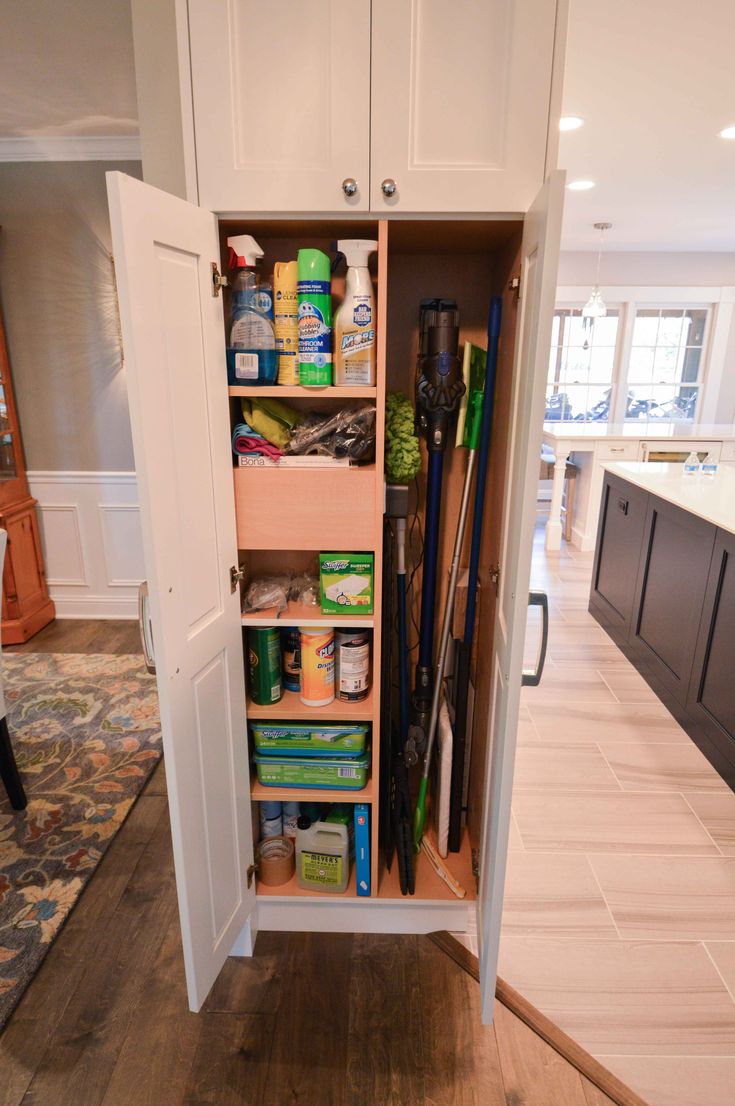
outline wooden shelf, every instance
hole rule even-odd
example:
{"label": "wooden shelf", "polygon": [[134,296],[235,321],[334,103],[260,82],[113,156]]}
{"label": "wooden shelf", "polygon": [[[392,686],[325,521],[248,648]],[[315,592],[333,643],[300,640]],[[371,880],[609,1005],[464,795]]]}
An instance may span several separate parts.
{"label": "wooden shelf", "polygon": [[329,705],[322,707],[310,707],[302,703],[298,692],[286,691],[279,702],[265,706],[253,703],[249,697],[247,701],[247,715],[249,720],[256,719],[314,721],[374,721],[373,691],[372,687],[367,698],[361,702],[349,703],[336,699]]}
{"label": "wooden shelf", "polygon": [[[435,872],[426,854],[422,852],[414,856],[415,870],[415,893],[412,900],[443,900],[464,903],[474,901],[477,896],[476,881],[472,869],[472,852],[468,833],[464,829],[459,853],[450,853],[444,861],[454,877],[459,881],[466,891],[466,897],[460,900]],[[394,855],[391,871],[383,870],[379,882],[378,899],[403,899],[400,888],[397,859]],[[436,839],[433,830],[429,829],[427,834],[435,845]],[[411,896],[406,896],[407,901],[411,901]]]}
{"label": "wooden shelf", "polygon": [[269,626],[273,625],[319,627],[333,626],[337,628],[370,628],[374,626],[374,616],[351,613],[342,615],[322,614],[319,608],[289,600],[286,609],[279,613],[274,608],[243,614],[241,618],[242,626]]}
{"label": "wooden shelf", "polygon": [[267,386],[254,386],[230,386],[227,393],[232,397],[276,397],[280,398],[337,399],[362,398],[367,399],[376,399],[378,389],[374,386],[328,386],[319,388],[307,387],[298,385],[294,386],[279,385]]}
{"label": "wooden shelf", "polygon": [[374,799],[372,778],[368,778],[365,788],[358,790],[280,787],[265,786],[259,783],[255,775],[251,780],[251,800],[256,801],[283,801],[331,803],[372,803]]}

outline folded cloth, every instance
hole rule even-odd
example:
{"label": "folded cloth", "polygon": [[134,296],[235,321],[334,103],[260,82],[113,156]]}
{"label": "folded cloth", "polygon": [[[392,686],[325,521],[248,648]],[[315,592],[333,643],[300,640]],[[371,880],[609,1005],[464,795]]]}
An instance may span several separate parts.
{"label": "folded cloth", "polygon": [[252,429],[248,424],[243,422],[235,426],[232,438],[232,450],[235,455],[246,454],[252,454],[261,455],[276,460],[282,456],[282,451],[270,443],[261,435]]}

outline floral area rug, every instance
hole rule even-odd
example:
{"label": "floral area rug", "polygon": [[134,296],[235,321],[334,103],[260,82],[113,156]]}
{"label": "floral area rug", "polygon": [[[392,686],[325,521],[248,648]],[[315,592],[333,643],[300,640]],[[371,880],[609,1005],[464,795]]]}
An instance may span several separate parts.
{"label": "floral area rug", "polygon": [[147,674],[141,657],[133,655],[29,654],[3,654],[2,669],[11,742],[28,797],[28,809],[15,813],[0,782],[0,1029],[7,1020],[162,755],[159,717],[155,678]]}

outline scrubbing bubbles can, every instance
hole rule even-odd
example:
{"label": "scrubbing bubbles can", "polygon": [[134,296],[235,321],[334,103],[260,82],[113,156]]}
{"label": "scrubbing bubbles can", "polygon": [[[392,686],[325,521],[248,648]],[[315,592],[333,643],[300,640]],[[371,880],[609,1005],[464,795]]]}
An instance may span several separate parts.
{"label": "scrubbing bubbles can", "polygon": [[330,262],[328,256],[318,249],[299,249],[297,259],[299,381],[302,386],[313,387],[323,387],[332,385],[332,326]]}

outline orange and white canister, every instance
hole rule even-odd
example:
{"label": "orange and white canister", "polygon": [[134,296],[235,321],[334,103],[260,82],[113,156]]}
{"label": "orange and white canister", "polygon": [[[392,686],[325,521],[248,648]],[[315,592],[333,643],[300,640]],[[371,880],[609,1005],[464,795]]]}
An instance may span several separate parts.
{"label": "orange and white canister", "polygon": [[335,700],[335,645],[333,628],[312,628],[300,627],[301,643],[301,685],[300,698],[304,705],[315,707],[327,706]]}

